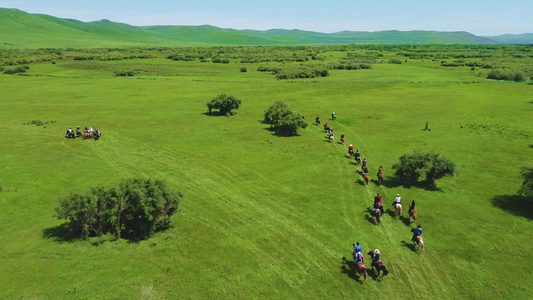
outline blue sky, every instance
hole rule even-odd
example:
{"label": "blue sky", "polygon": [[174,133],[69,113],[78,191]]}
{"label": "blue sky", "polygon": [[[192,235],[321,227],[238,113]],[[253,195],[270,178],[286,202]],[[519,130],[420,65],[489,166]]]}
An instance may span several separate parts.
{"label": "blue sky", "polygon": [[309,0],[227,0],[223,1],[205,0],[182,1],[178,0],[61,0],[0,0],[0,7],[15,8],[31,13],[49,14],[56,17],[76,19],[87,22],[103,19],[135,25],[211,25],[224,28],[268,30],[266,29],[298,29],[330,33],[344,30],[357,31],[408,30],[464,31],[479,35],[497,35],[507,33],[516,34],[533,32],[533,0],[484,0],[465,0],[461,1],[453,0],[325,0],[321,1]]}

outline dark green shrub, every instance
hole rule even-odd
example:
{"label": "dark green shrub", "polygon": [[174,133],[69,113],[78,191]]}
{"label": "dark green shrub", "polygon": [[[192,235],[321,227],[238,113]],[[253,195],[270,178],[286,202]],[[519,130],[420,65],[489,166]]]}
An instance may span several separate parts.
{"label": "dark green shrub", "polygon": [[519,191],[520,194],[524,196],[533,196],[533,165],[529,165],[523,166],[521,169],[521,177],[523,178],[523,182],[521,187]]}
{"label": "dark green shrub", "polygon": [[181,193],[169,189],[164,181],[145,179],[128,179],[122,181],[119,185],[112,187],[93,187],[86,193],[73,193],[59,200],[59,204],[56,208],[56,214],[59,219],[68,219],[70,228],[75,235],[82,238],[93,236],[101,237],[107,234],[111,234],[117,238],[145,239],[151,236],[156,231],[167,228],[170,223],[170,217],[177,211],[179,203],[182,197]]}
{"label": "dark green shrub", "polygon": [[114,72],[114,76],[134,76],[135,74],[135,72],[130,70],[131,71],[123,70],[117,70],[115,71]]}
{"label": "dark green shrub", "polygon": [[290,107],[289,103],[282,101],[277,101],[265,111],[263,123],[270,124],[273,131],[275,131],[278,136],[293,136],[297,135],[297,128],[306,128],[308,124],[303,119],[301,114],[297,114],[293,113]]}
{"label": "dark green shrub", "polygon": [[402,64],[402,61],[399,59],[389,59],[389,62],[387,63],[392,64]]}
{"label": "dark green shrub", "polygon": [[423,175],[425,175],[425,184],[431,186],[435,186],[435,181],[447,175],[453,176],[455,172],[455,165],[451,160],[436,153],[426,153],[419,151],[415,151],[412,153],[408,153],[401,156],[398,163],[391,167],[396,170],[395,174],[403,184],[410,186],[418,182],[419,178]]}
{"label": "dark green shrub", "polygon": [[241,105],[241,100],[233,96],[229,96],[225,94],[220,94],[209,102],[207,104],[209,114],[213,114],[213,110],[218,110],[218,115],[225,115],[229,116],[235,114],[232,110],[238,109]]}
{"label": "dark green shrub", "polygon": [[247,72],[247,68],[245,67],[241,67],[240,70],[240,72]]}
{"label": "dark green shrub", "polygon": [[488,73],[487,78],[491,79],[502,80],[506,80],[518,82],[524,81],[526,77],[525,74],[519,71],[508,70],[502,69],[494,69],[496,70],[492,70]]}

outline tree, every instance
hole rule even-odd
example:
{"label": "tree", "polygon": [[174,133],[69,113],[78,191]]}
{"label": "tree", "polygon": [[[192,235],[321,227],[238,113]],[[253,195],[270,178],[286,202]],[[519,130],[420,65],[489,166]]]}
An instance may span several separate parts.
{"label": "tree", "polygon": [[425,174],[425,184],[432,186],[436,185],[435,181],[447,175],[453,176],[455,172],[455,164],[449,159],[436,153],[425,153],[421,151],[415,151],[412,153],[408,153],[401,156],[398,163],[391,167],[396,170],[395,174],[403,184],[410,185],[417,183],[421,176]]}
{"label": "tree", "polygon": [[124,237],[135,239],[139,238],[144,239],[149,237],[156,231],[167,228],[170,223],[170,218],[177,210],[182,194],[169,189],[164,181],[147,179],[128,179],[122,181],[119,185],[112,187],[94,187],[85,193],[73,193],[59,200],[59,204],[56,208],[56,214],[59,219],[68,219],[70,228],[74,234],[82,238],[93,236],[101,237],[106,234],[111,234],[118,238]]}
{"label": "tree", "polygon": [[307,123],[303,119],[302,114],[295,114],[291,109],[289,103],[282,101],[277,101],[265,111],[264,118],[263,122],[271,125],[272,130],[274,130],[278,136],[293,136],[297,135],[297,128],[307,128]]}
{"label": "tree", "polygon": [[521,187],[519,191],[520,194],[524,196],[533,196],[533,165],[529,165],[523,166],[521,169],[521,176],[524,180]]}
{"label": "tree", "polygon": [[209,114],[213,114],[213,110],[218,110],[218,115],[225,115],[227,116],[235,114],[232,110],[238,110],[241,105],[241,100],[233,96],[229,96],[225,94],[220,94],[209,102],[207,104]]}

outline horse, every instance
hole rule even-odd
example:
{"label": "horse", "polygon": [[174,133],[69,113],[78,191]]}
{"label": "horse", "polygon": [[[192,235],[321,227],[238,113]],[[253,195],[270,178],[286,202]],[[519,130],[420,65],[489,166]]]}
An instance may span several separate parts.
{"label": "horse", "polygon": [[410,210],[409,213],[410,221],[413,222],[417,219],[417,211],[414,209]]}
{"label": "horse", "polygon": [[84,139],[91,138],[93,137],[93,133],[90,131],[84,131]]}
{"label": "horse", "polygon": [[366,185],[370,184],[369,183],[369,176],[370,175],[367,174],[363,175],[364,180]]}
{"label": "horse", "polygon": [[93,135],[95,140],[98,140],[101,136],[101,132],[94,132]]}
{"label": "horse", "polygon": [[76,131],[76,136],[79,137],[83,134],[82,133],[80,129],[78,128]]}
{"label": "horse", "polygon": [[[379,276],[381,271],[383,271],[383,276],[385,276],[389,274],[389,272],[382,262],[379,260],[371,263],[371,268],[376,270],[377,274],[377,276]],[[371,251],[367,253],[373,258],[375,254],[373,253],[375,252]]]}
{"label": "horse", "polygon": [[355,153],[353,149],[349,149],[348,152],[348,154],[351,156],[349,157],[354,157],[355,155]]}
{"label": "horse", "polygon": [[330,142],[334,142],[334,137],[335,136],[331,135],[329,136]]}
{"label": "horse", "polygon": [[364,277],[365,282],[367,279],[367,271],[364,264],[362,262],[358,262],[358,263],[354,265],[356,273],[362,274]]}
{"label": "horse", "polygon": [[70,131],[70,133],[67,129],[66,137],[69,138],[73,138],[73,139],[75,138],[75,134],[74,131]]}
{"label": "horse", "polygon": [[374,210],[373,209],[372,214],[376,219],[377,224],[380,224],[380,217],[382,212],[379,210]]}
{"label": "horse", "polygon": [[321,123],[320,119],[315,119],[315,121],[316,125],[320,125]]}
{"label": "horse", "polygon": [[330,129],[330,128],[328,124],[327,123],[324,125],[324,129],[327,133]]}
{"label": "horse", "polygon": [[336,115],[334,114],[332,114],[332,120],[336,120]]}
{"label": "horse", "polygon": [[367,173],[368,171],[368,167],[365,165],[363,165],[362,168],[363,173]]}
{"label": "horse", "polygon": [[402,209],[402,205],[399,203],[397,203],[393,206],[395,206],[395,208],[397,216],[401,216]]}
{"label": "horse", "polygon": [[[341,141],[343,145],[345,144],[345,140],[347,140],[343,137],[342,136]],[[352,152],[353,152],[353,151],[352,150]]]}
{"label": "horse", "polygon": [[420,236],[416,236],[415,239],[415,244],[417,244],[419,250],[421,248],[422,250],[420,251],[424,252],[425,248],[424,241],[423,243],[423,238]]}
{"label": "horse", "polygon": [[383,183],[384,175],[383,173],[379,173],[377,174],[379,186],[380,185]]}
{"label": "horse", "polygon": [[379,209],[381,213],[382,216],[384,212],[384,207],[382,202],[377,202],[379,203],[378,206],[379,204]]}

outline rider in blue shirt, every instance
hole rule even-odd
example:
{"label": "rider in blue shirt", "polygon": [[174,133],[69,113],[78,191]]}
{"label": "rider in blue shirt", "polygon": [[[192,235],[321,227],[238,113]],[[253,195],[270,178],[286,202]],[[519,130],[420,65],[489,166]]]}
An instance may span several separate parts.
{"label": "rider in blue shirt", "polygon": [[354,251],[357,252],[362,252],[362,246],[360,246],[359,242],[357,242],[353,244],[354,248]]}
{"label": "rider in blue shirt", "polygon": [[418,227],[413,229],[413,231],[412,229],[413,234],[412,240],[414,243],[417,236],[421,236],[422,232],[422,230],[421,225],[418,225]]}

